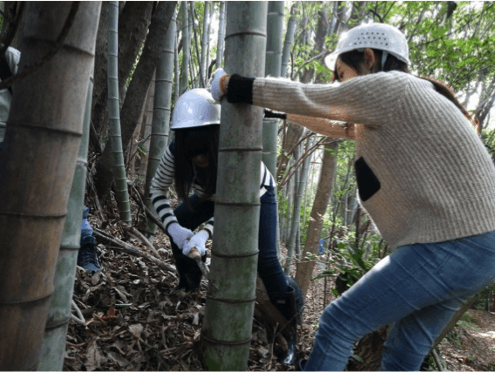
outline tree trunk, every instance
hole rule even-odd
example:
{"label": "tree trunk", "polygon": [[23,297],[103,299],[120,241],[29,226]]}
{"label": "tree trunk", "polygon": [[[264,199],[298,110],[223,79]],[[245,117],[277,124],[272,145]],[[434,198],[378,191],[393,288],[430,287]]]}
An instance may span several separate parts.
{"label": "tree trunk", "polygon": [[[204,342],[206,363],[209,370],[246,370],[251,338],[253,313],[255,302],[255,291],[258,254],[258,236],[260,212],[259,180],[262,149],[262,130],[261,125],[263,114],[262,108],[242,104],[230,105],[224,100],[222,104],[222,114],[220,130],[219,161],[215,207],[215,217],[216,225],[214,233],[210,279],[202,335]],[[263,76],[264,68],[267,2],[229,2],[227,6],[226,69],[232,73],[238,73],[244,76]]]}
{"label": "tree trunk", "polygon": [[323,222],[323,218],[329,202],[334,181],[336,166],[336,158],[332,156],[331,151],[335,152],[338,146],[338,142],[330,142],[325,145],[323,152],[323,157],[320,177],[308,227],[307,238],[304,249],[301,256],[301,261],[297,265],[296,280],[303,293],[304,298],[306,297],[315,264],[314,260],[307,261],[305,258],[308,254],[317,254],[319,245],[322,226]]}
{"label": "tree trunk", "polygon": [[[150,196],[150,189],[152,180],[155,175],[157,169],[168,142],[169,127],[171,107],[173,68],[174,49],[176,29],[176,17],[174,16],[165,35],[166,41],[165,47],[161,54],[159,62],[156,71],[156,80],[154,106],[150,148],[144,193],[145,199],[145,204],[150,210],[155,211]],[[147,227],[147,237],[153,237],[155,233],[156,225],[150,220]]]}
{"label": "tree trunk", "polygon": [[107,65],[109,108],[110,134],[109,140],[113,166],[112,170],[115,181],[115,197],[117,202],[121,220],[131,226],[131,216],[126,171],[125,167],[121,136],[121,129],[119,113],[120,103],[119,96],[118,73],[118,24],[119,4],[115,0],[109,3],[107,20],[108,24],[108,67]]}
{"label": "tree trunk", "polygon": [[2,259],[0,263],[0,370],[37,370],[40,357],[41,345],[49,307],[54,288],[55,267],[62,237],[68,200],[81,139],[83,120],[90,76],[93,68],[97,26],[101,4],[97,2],[85,2],[81,3],[63,2],[56,3],[30,2],[27,6],[23,43],[21,49],[23,64],[20,69],[33,64],[45,56],[48,50],[57,46],[57,40],[66,22],[77,9],[72,25],[59,51],[39,69],[14,85],[16,94],[13,98],[7,128],[4,148],[1,152],[0,175],[4,185],[0,188],[0,241],[2,245]]}
{"label": "tree trunk", "polygon": [[174,101],[175,103],[178,99],[180,95],[180,77],[181,73],[179,63],[179,51],[178,49],[179,47],[177,31],[177,12],[175,13],[176,17],[176,34],[174,38],[174,75],[175,73],[174,80]]}
{"label": "tree trunk", "polygon": [[190,55],[190,48],[191,40],[189,26],[188,7],[186,1],[182,1],[181,6],[182,32],[182,50],[183,54],[181,71],[180,90],[180,95],[181,95],[188,90],[188,71]]}
{"label": "tree trunk", "polygon": [[219,19],[218,40],[217,44],[216,63],[216,68],[222,68],[222,63],[224,51],[224,40],[226,29],[226,24],[225,20],[226,16],[226,2],[221,0],[220,5]]}
{"label": "tree trunk", "polygon": [[[147,39],[143,48],[142,54],[134,73],[120,114],[121,120],[122,140],[122,144],[124,155],[128,151],[130,140],[133,134],[143,107],[147,91],[160,55],[160,51],[164,48],[165,40],[164,36],[174,13],[175,6],[176,2],[159,2],[157,9],[153,15]],[[111,171],[112,165],[112,153],[109,145],[107,146],[97,163],[96,167],[95,184],[102,206],[109,195],[114,178]]]}
{"label": "tree trunk", "polygon": [[[268,1],[267,26],[267,41],[265,67],[265,75],[269,75],[275,77],[279,77],[281,69],[282,49],[282,32],[284,20],[284,1]],[[276,174],[277,148],[277,144],[279,120],[275,119],[263,119],[263,151],[262,160],[274,177]],[[279,257],[280,255],[280,237],[277,229],[276,240],[276,249]],[[278,225],[279,216],[277,216],[277,223]]]}
{"label": "tree trunk", "polygon": [[200,68],[203,73],[202,75],[204,79],[201,86],[204,87],[206,86],[209,79],[207,74],[208,66],[208,52],[207,48],[208,40],[210,36],[210,26],[209,13],[210,3],[206,1],[204,4],[204,11],[203,28],[201,48],[201,55]]}
{"label": "tree trunk", "polygon": [[304,127],[296,123],[288,122],[286,133],[286,138],[283,144],[283,152],[280,156],[278,160],[279,165],[277,169],[276,180],[279,181],[282,177],[285,171],[286,171],[287,165],[291,157],[291,153],[300,139],[304,131]]}
{"label": "tree trunk", "polygon": [[[120,78],[119,83],[119,92],[122,92],[134,63],[135,63],[140,49],[146,37],[153,7],[153,2],[145,2],[127,1],[120,15],[119,28],[119,74]],[[97,38],[97,46],[95,60],[95,85],[93,93],[92,124],[95,130],[91,138],[91,143],[94,150],[100,152],[102,137],[108,132],[108,112],[107,57],[106,47],[107,41],[107,12],[108,2],[103,2]]]}
{"label": "tree trunk", "polygon": [[81,227],[83,210],[87,165],[87,161],[92,90],[93,85],[90,78],[83,124],[83,133],[78,156],[73,183],[68,202],[68,214],[65,221],[64,231],[56,266],[55,281],[55,289],[51,301],[42,344],[39,370],[48,371],[62,371],[66,346],[66,338],[69,322],[71,318],[71,306],[78,251],[80,247]]}
{"label": "tree trunk", "polygon": [[[290,237],[288,248],[288,256],[287,254],[285,273],[288,274],[290,269],[292,259],[294,255],[297,244],[297,238],[298,232],[300,228],[300,221],[301,205],[305,181],[308,177],[308,173],[311,156],[308,156],[304,161],[302,165],[301,169],[296,179],[297,188],[295,188],[296,192],[294,204],[293,209],[293,216]],[[307,140],[306,148],[308,152],[310,148],[312,139],[310,136]],[[303,151],[301,151],[302,155],[303,157]]]}
{"label": "tree trunk", "polygon": [[[153,106],[155,94],[156,76],[154,73],[154,77],[152,77],[143,109],[143,113],[140,117],[141,127],[142,125],[139,138],[143,141],[143,150],[147,153],[140,156],[139,165],[138,176],[145,180],[148,161],[150,145],[150,139],[152,130],[153,112]],[[132,154],[137,150],[131,147],[130,153]],[[132,170],[132,166],[128,168]]]}
{"label": "tree trunk", "polygon": [[288,21],[286,34],[283,48],[281,64],[281,70],[280,77],[287,77],[287,68],[292,45],[294,41],[294,37],[297,23],[295,18],[292,14]]}
{"label": "tree trunk", "polygon": [[[265,76],[269,75],[273,77],[279,77],[281,71],[282,49],[282,32],[284,20],[284,1],[268,1],[267,26],[267,42],[265,66]],[[262,158],[269,171],[274,175],[276,174],[277,146],[278,126],[279,120],[275,119],[264,119],[263,130],[263,146],[264,150]]]}

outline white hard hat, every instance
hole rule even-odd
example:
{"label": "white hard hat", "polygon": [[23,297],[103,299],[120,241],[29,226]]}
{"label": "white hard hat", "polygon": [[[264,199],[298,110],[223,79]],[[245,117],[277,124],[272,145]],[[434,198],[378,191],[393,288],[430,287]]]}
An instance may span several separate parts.
{"label": "white hard hat", "polygon": [[[328,68],[334,71],[337,58],[342,54],[350,51],[368,48],[386,51],[405,63],[410,64],[409,57],[409,50],[407,41],[403,33],[396,28],[390,25],[381,23],[371,23],[358,26],[348,31],[340,37],[336,50],[325,58],[325,62]],[[382,62],[382,67],[384,66],[385,57]]]}
{"label": "white hard hat", "polygon": [[221,107],[219,103],[214,100],[210,92],[206,89],[197,88],[188,91],[179,97],[175,105],[173,112],[172,124],[171,129],[173,130],[186,128],[201,127],[209,125],[220,125],[220,119]]}

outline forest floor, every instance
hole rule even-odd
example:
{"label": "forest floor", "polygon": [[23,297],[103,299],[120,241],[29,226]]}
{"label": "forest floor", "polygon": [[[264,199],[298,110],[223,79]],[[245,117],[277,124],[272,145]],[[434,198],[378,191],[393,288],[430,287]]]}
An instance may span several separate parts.
{"label": "forest floor", "polygon": [[[206,370],[200,356],[200,336],[208,282],[203,279],[199,290],[189,293],[173,290],[178,283],[177,274],[162,269],[140,257],[130,256],[117,247],[107,244],[99,244],[98,248],[102,271],[89,277],[81,267],[77,268],[74,292],[74,300],[82,311],[86,321],[84,325],[70,321],[64,370],[170,370],[179,371]],[[494,313],[470,310],[474,320],[470,326],[456,327],[440,345],[439,349],[448,370],[468,371],[481,370],[495,370],[495,330]],[[302,323],[298,330],[300,357],[307,358],[312,346],[318,321],[324,307],[331,299],[331,280],[326,285],[326,298],[324,302],[324,279],[311,282]],[[278,344],[274,345],[264,326],[255,318],[253,328],[248,369],[253,371],[266,370],[295,370],[278,362],[272,350],[277,350]],[[163,261],[173,265],[168,238],[159,230],[154,246],[165,248],[166,252],[160,252]],[[115,237],[122,238],[122,232],[116,224],[110,222],[105,231]],[[126,241],[148,253],[152,253],[142,244],[132,238]],[[102,223],[91,215],[90,222],[97,227]],[[316,264],[315,275],[323,267]]]}

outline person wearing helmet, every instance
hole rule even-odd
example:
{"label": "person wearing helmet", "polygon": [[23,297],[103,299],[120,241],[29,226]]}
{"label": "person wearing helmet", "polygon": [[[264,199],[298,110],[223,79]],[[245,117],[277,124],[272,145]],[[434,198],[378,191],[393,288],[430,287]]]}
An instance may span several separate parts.
{"label": "person wearing helmet", "polygon": [[366,334],[392,323],[385,345],[380,370],[417,370],[436,339],[463,302],[494,280],[495,172],[492,160],[467,119],[468,113],[458,102],[451,92],[440,84],[416,77],[409,73],[408,45],[405,36],[397,29],[389,25],[373,23],[356,27],[341,37],[336,50],[327,60],[340,84],[313,85],[272,78],[248,78],[235,75],[229,76],[222,69],[215,72],[211,92],[217,100],[226,95],[229,103],[247,103],[306,118],[304,126],[321,134],[333,136],[337,127],[328,120],[362,124],[362,133],[358,136],[345,125],[341,131],[343,137],[354,136],[357,141],[355,171],[361,202],[394,252],[379,262],[353,286],[324,310],[311,354],[305,366],[305,370],[344,370],[355,342]]}
{"label": "person wearing helmet", "polygon": [[[152,181],[150,196],[156,211],[169,235],[176,266],[179,276],[178,288],[188,291],[196,289],[200,284],[202,274],[195,261],[189,255],[192,248],[197,248],[205,261],[205,242],[213,236],[214,220],[214,196],[216,189],[217,155],[219,143],[220,104],[213,99],[211,93],[205,89],[193,89],[183,94],[177,101],[174,108],[171,128],[176,137],[163,154],[155,176]],[[282,358],[284,363],[293,364],[296,359],[296,321],[303,308],[303,297],[295,281],[285,275],[278,260],[276,248],[276,231],[277,211],[275,195],[275,181],[267,167],[261,161],[260,200],[261,204],[260,213],[258,271],[273,304],[291,323],[291,337],[288,341],[289,352]],[[174,181],[177,195],[182,202],[173,212],[167,195],[168,191]],[[203,224],[202,229],[196,234],[192,232]]]}

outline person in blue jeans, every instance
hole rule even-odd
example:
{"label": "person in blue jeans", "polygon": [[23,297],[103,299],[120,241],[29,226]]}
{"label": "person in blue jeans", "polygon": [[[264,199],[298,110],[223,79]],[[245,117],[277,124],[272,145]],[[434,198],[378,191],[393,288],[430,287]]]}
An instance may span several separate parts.
{"label": "person in blue jeans", "polygon": [[[193,89],[183,94],[175,104],[171,128],[175,135],[174,141],[165,150],[151,186],[151,200],[170,238],[174,258],[179,277],[178,288],[188,291],[195,290],[200,284],[202,274],[195,261],[188,255],[193,247],[199,250],[205,261],[205,242],[213,236],[214,216],[214,199],[216,186],[217,156],[219,143],[220,105],[214,101],[209,91],[205,89]],[[303,307],[303,297],[295,281],[284,274],[277,256],[276,243],[277,209],[274,177],[261,161],[259,245],[258,264],[257,269],[272,303],[288,320],[292,329],[291,336],[288,340],[289,351],[282,359],[285,364],[293,364],[296,359],[296,324]],[[182,202],[176,209],[172,210],[167,194],[173,182],[179,198]],[[192,232],[202,224],[201,230],[195,234]]]}
{"label": "person in blue jeans", "polygon": [[287,118],[328,137],[340,132],[343,138],[357,140],[355,170],[361,204],[368,212],[382,235],[395,252],[379,262],[360,280],[324,310],[311,353],[304,370],[344,370],[354,343],[366,334],[392,323],[386,342],[381,365],[381,370],[417,370],[436,339],[463,302],[494,280],[495,262],[495,169],[491,158],[470,122],[470,115],[446,86],[433,79],[416,77],[410,73],[408,43],[401,31],[387,24],[369,23],[355,27],[341,36],[336,49],[326,60],[338,84],[304,84],[284,79],[243,77],[235,74],[231,76],[221,69],[215,72],[212,87],[212,96],[219,101],[225,94],[228,103],[252,104],[286,113]]}
{"label": "person in blue jeans", "polygon": [[89,210],[87,206],[83,206],[83,217],[81,229],[80,248],[78,252],[77,265],[83,267],[89,275],[100,271],[100,264],[97,255],[97,242],[93,234],[93,229],[87,218],[88,218]]}

